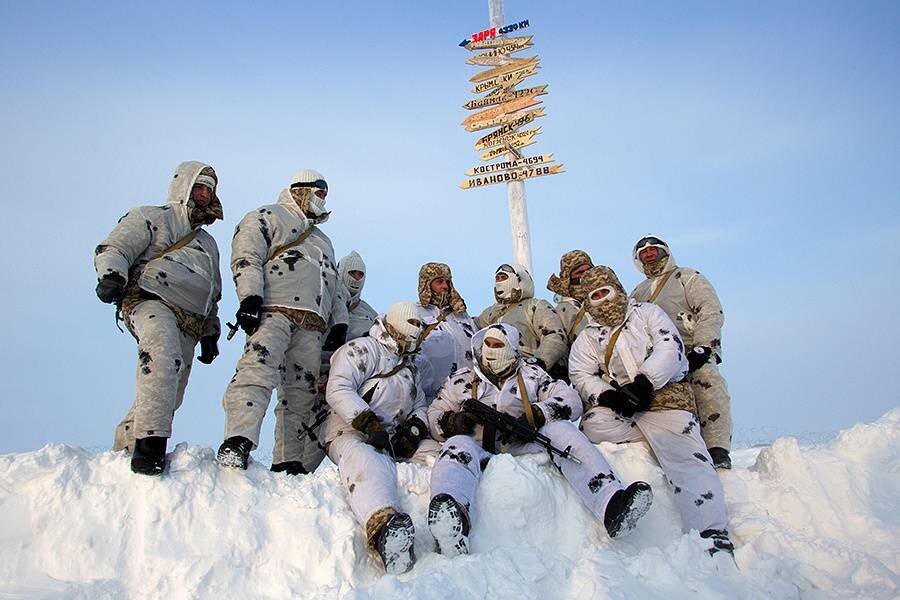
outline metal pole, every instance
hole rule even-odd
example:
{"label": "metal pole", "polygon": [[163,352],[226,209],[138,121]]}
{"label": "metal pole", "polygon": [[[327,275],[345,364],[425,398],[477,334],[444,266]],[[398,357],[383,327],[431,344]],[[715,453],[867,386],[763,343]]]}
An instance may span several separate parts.
{"label": "metal pole", "polygon": [[[507,183],[508,200],[513,246],[513,254],[516,262],[526,267],[533,277],[530,236],[525,191],[525,186],[523,180]],[[488,0],[490,26],[499,28],[503,26],[503,0]]]}

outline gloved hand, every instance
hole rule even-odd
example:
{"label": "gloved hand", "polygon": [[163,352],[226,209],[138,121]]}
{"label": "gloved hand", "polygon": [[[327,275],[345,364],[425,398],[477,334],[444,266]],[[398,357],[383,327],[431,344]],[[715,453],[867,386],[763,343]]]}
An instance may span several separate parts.
{"label": "gloved hand", "polygon": [[201,352],[198,358],[199,361],[205,364],[211,364],[219,354],[217,342],[218,341],[217,336],[205,336],[200,339]]}
{"label": "gloved hand", "polygon": [[124,290],[127,283],[126,279],[117,273],[106,273],[99,281],[95,290],[98,297],[102,302],[111,304],[120,301],[124,295]]}
{"label": "gloved hand", "polygon": [[710,360],[712,356],[712,351],[710,347],[702,346],[694,346],[686,355],[689,365],[689,372],[692,373],[698,370]]}
{"label": "gloved hand", "polygon": [[395,458],[408,459],[414,454],[420,443],[428,434],[427,426],[418,417],[411,417],[399,426],[391,440],[391,444]]}
{"label": "gloved hand", "polygon": [[[543,427],[546,422],[546,418],[542,410],[536,406],[532,406],[532,411],[534,422],[534,427],[535,431],[539,430]],[[524,414],[517,418],[517,420],[530,427],[531,425],[528,423],[527,416]]]}
{"label": "gloved hand", "polygon": [[367,410],[357,415],[351,423],[353,428],[363,433],[367,436],[366,443],[378,450],[384,450],[388,448],[389,444],[389,437],[379,417],[372,410]]}
{"label": "gloved hand", "polygon": [[347,324],[335,324],[332,327],[322,346],[322,350],[327,351],[334,351],[341,347],[346,341],[346,336],[348,328]]}
{"label": "gloved hand", "polygon": [[472,413],[467,411],[461,411],[457,412],[451,411],[445,411],[439,420],[438,424],[445,438],[449,438],[455,435],[472,435],[478,422],[477,416]]}
{"label": "gloved hand", "polygon": [[239,327],[249,336],[256,332],[259,326],[261,319],[261,309],[263,301],[262,297],[253,295],[246,297],[241,301],[240,306],[236,314],[236,320]]}
{"label": "gloved hand", "polygon": [[607,407],[624,417],[631,418],[635,412],[633,404],[623,392],[614,389],[608,390],[600,394],[597,399],[597,405]]}
{"label": "gloved hand", "polygon": [[620,391],[627,404],[626,409],[630,409],[632,413],[645,411],[651,404],[653,397],[653,385],[646,376],[642,374],[638,374],[632,382],[621,387]]}

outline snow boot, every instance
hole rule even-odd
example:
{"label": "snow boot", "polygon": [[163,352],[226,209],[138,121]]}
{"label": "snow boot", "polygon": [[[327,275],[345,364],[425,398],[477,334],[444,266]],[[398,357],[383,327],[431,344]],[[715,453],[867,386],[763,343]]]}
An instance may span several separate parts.
{"label": "snow boot", "polygon": [[719,447],[708,448],[709,454],[713,461],[713,466],[717,469],[729,470],[732,468],[732,464],[729,452],[723,448]]}
{"label": "snow boot", "polygon": [[301,461],[287,461],[271,465],[271,472],[284,472],[288,475],[294,476],[304,474],[309,474],[303,465]]}
{"label": "snow boot", "polygon": [[650,485],[642,481],[636,481],[623,490],[617,490],[607,505],[604,516],[604,524],[610,538],[623,537],[632,531],[636,526],[637,521],[648,511],[652,503],[653,495]]}
{"label": "snow boot", "polygon": [[468,536],[470,528],[470,522],[467,509],[448,494],[443,493],[435,496],[430,503],[428,513],[428,525],[437,545],[437,551],[446,556],[451,557],[469,553],[468,542]]}
{"label": "snow boot", "polygon": [[164,470],[166,462],[166,454],[167,438],[154,436],[143,438],[137,438],[134,442],[134,450],[132,456],[130,465],[131,471],[137,474],[152,476],[157,476],[162,474]]}
{"label": "snow boot", "polygon": [[707,529],[700,533],[701,538],[712,540],[713,546],[706,551],[712,556],[719,552],[726,552],[733,556],[734,550],[734,546],[728,536],[728,532],[725,530]]}
{"label": "snow boot", "polygon": [[411,569],[415,561],[415,557],[413,545],[415,532],[411,517],[407,513],[398,513],[393,514],[377,533],[375,537],[375,547],[383,562],[387,573],[396,575],[404,573]]}
{"label": "snow boot", "polygon": [[247,469],[249,461],[249,457],[253,444],[249,439],[241,436],[234,436],[225,440],[220,446],[217,453],[217,462],[223,466],[233,468]]}

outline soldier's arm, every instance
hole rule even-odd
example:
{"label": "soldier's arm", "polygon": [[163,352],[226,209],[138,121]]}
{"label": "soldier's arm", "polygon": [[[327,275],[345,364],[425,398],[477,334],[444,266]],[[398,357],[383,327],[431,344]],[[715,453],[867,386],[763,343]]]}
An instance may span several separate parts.
{"label": "soldier's arm", "polygon": [[269,257],[272,245],[273,229],[264,212],[254,211],[245,216],[236,228],[232,242],[231,269],[239,301],[251,296],[264,297],[264,266]]}
{"label": "soldier's arm", "polygon": [[695,316],[695,323],[693,333],[693,343],[697,346],[705,346],[710,348],[716,353],[720,350],[721,342],[721,329],[724,323],[724,315],[722,307],[714,288],[706,278],[699,273],[695,273],[685,285],[685,294],[688,304]]}
{"label": "soldier's arm", "polygon": [[535,358],[540,359],[548,369],[558,362],[568,349],[568,345],[565,332],[560,318],[553,310],[549,303],[544,300],[537,300],[533,305],[534,311],[531,317],[533,327],[539,339],[539,345],[534,354]]}
{"label": "soldier's arm", "polygon": [[650,381],[655,389],[659,389],[672,379],[678,372],[687,370],[687,363],[684,353],[683,343],[674,324],[665,312],[655,304],[643,303],[641,307],[646,321],[646,329],[650,334],[652,346],[652,352],[644,361],[639,368],[639,372],[644,374]]}
{"label": "soldier's arm", "polygon": [[595,404],[597,399],[602,393],[614,389],[611,385],[601,378],[601,362],[604,358],[597,355],[595,348],[589,339],[587,334],[583,333],[574,341],[569,357],[569,374],[572,385],[584,402],[590,405]]}
{"label": "soldier's arm", "polygon": [[135,208],[122,217],[116,226],[104,241],[96,247],[94,260],[97,277],[101,279],[104,275],[115,273],[127,280],[130,269],[140,255],[144,253],[152,241],[152,222],[147,219],[141,208]]}

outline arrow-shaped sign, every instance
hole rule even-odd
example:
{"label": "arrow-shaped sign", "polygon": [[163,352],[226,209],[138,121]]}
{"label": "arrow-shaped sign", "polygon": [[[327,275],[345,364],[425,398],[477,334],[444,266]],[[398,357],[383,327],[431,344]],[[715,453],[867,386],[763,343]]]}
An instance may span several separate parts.
{"label": "arrow-shaped sign", "polygon": [[525,78],[534,74],[540,63],[535,63],[514,71],[500,75],[477,84],[471,89],[472,93],[478,94],[495,87],[499,87],[505,89],[515,86]]}
{"label": "arrow-shaped sign", "polygon": [[530,48],[534,45],[530,42],[523,42],[509,45],[494,49],[487,52],[470,57],[466,62],[472,65],[490,66],[504,64],[507,55]]}
{"label": "arrow-shaped sign", "polygon": [[508,153],[515,153],[519,149],[532,145],[537,142],[533,138],[536,134],[540,133],[540,127],[515,134],[513,137],[506,141],[504,145],[493,148],[482,154],[480,158],[485,161],[489,161]]}
{"label": "arrow-shaped sign", "polygon": [[528,166],[532,166],[553,161],[553,154],[542,154],[540,155],[526,157],[516,160],[507,160],[497,163],[476,166],[469,169],[464,173],[468,176],[471,177],[493,173],[499,171],[512,170]]}
{"label": "arrow-shaped sign", "polygon": [[528,58],[517,58],[509,59],[508,63],[487,70],[477,74],[470,78],[470,82],[479,82],[487,80],[512,71],[518,70],[537,63],[539,59],[538,55]]}
{"label": "arrow-shaped sign", "polygon": [[499,37],[478,42],[471,42],[463,46],[470,51],[488,49],[494,49],[522,43],[530,43],[533,36],[518,36],[503,38]]}
{"label": "arrow-shaped sign", "polygon": [[544,106],[530,111],[503,115],[487,121],[481,121],[465,126],[466,131],[474,132],[492,127],[506,125],[515,122],[520,122],[525,125],[537,118],[546,116]]}
{"label": "arrow-shaped sign", "polygon": [[475,122],[490,120],[502,115],[512,113],[539,104],[541,101],[535,99],[535,93],[517,98],[494,107],[473,114],[466,118],[461,124],[464,126],[477,123]]}
{"label": "arrow-shaped sign", "polygon": [[521,116],[479,139],[474,146],[476,150],[480,150],[503,144],[506,137],[521,127],[530,123],[539,115],[533,114],[542,110],[541,108]]}
{"label": "arrow-shaped sign", "polygon": [[557,164],[555,165],[529,167],[513,171],[507,171],[466,180],[458,186],[463,189],[471,189],[488,185],[518,181],[526,179],[561,173],[563,164]]}
{"label": "arrow-shaped sign", "polygon": [[517,90],[505,90],[499,89],[481,98],[471,100],[463,105],[463,108],[471,110],[496,105],[529,95],[544,95],[548,86],[545,84],[538,86]]}

